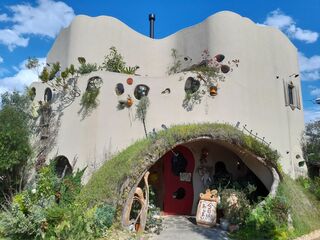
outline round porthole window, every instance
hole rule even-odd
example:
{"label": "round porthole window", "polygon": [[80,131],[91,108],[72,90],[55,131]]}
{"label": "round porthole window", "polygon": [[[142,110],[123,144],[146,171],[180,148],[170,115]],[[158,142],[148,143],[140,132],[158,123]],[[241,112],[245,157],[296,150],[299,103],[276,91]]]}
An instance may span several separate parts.
{"label": "round porthole window", "polygon": [[123,94],[124,92],[124,85],[122,83],[118,83],[116,86],[115,91],[117,96],[118,95],[119,96]]}
{"label": "round porthole window", "polygon": [[184,198],[186,194],[186,192],[184,188],[181,187],[179,188],[173,193],[172,197],[175,199],[176,199],[180,200]]}
{"label": "round porthole window", "polygon": [[94,90],[100,88],[102,84],[102,78],[98,76],[93,76],[95,77],[91,77],[88,81],[87,87],[86,90]]}
{"label": "round porthole window", "polygon": [[139,85],[137,85],[134,91],[134,95],[136,99],[140,100],[143,97],[148,95],[150,88],[148,86],[141,84]]}
{"label": "round porthole window", "polygon": [[184,88],[185,92],[191,94],[196,92],[200,87],[200,81],[198,80],[196,80],[192,77],[188,77],[185,83],[185,87]]}
{"label": "round porthole window", "polygon": [[52,94],[53,96],[51,89],[50,88],[46,88],[45,90],[44,97],[44,101],[46,102],[50,102],[52,99]]}

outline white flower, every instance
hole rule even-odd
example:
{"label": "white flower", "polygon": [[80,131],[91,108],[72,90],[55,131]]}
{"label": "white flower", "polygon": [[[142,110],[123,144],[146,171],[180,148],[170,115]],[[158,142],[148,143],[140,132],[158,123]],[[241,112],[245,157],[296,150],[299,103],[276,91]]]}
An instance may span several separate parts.
{"label": "white flower", "polygon": [[37,193],[36,192],[36,189],[32,189],[31,192],[33,194]]}

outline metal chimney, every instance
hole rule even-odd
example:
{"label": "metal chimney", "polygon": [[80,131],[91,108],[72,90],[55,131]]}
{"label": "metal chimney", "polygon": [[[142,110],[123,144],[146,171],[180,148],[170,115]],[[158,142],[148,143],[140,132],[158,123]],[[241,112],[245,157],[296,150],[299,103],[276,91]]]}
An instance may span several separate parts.
{"label": "metal chimney", "polygon": [[150,29],[150,36],[149,34],[150,38],[154,38],[154,26],[155,18],[155,14],[151,13],[153,14],[149,14]]}

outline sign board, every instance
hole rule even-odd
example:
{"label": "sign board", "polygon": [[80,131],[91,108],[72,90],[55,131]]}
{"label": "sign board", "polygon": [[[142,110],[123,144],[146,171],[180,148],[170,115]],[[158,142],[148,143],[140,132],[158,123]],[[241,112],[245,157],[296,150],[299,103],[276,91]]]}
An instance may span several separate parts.
{"label": "sign board", "polygon": [[180,172],[180,181],[187,182],[191,182],[191,173],[185,172]]}
{"label": "sign board", "polygon": [[210,191],[211,190],[206,190],[206,194],[200,194],[200,200],[198,205],[196,217],[196,221],[198,225],[203,225],[208,227],[212,227],[216,224],[217,212],[217,207],[218,197],[216,191],[217,190]]}

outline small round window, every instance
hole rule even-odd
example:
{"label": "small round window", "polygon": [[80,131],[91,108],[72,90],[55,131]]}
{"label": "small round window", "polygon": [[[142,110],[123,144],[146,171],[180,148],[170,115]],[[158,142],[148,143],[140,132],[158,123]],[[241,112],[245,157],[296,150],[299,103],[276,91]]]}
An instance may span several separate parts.
{"label": "small round window", "polygon": [[100,88],[102,84],[102,81],[101,77],[97,76],[93,76],[95,77],[91,77],[88,81],[87,87],[86,90],[91,91],[89,90],[94,90]]}
{"label": "small round window", "polygon": [[134,91],[134,94],[135,98],[139,100],[143,97],[148,95],[149,91],[150,88],[148,86],[144,85],[140,84],[142,85],[137,85]]}
{"label": "small round window", "polygon": [[44,99],[45,102],[50,102],[52,99],[52,94],[53,96],[51,89],[50,88],[46,88],[45,90]]}
{"label": "small round window", "polygon": [[124,92],[124,85],[122,83],[118,83],[116,86],[115,91],[118,96],[122,95]]}
{"label": "small round window", "polygon": [[192,77],[188,77],[185,83],[185,87],[184,88],[186,93],[187,93],[191,94],[196,92],[200,87],[200,81],[198,80],[196,80]]}
{"label": "small round window", "polygon": [[186,192],[184,188],[181,187],[179,188],[173,193],[172,197],[175,199],[176,199],[180,200],[184,198],[186,194]]}

